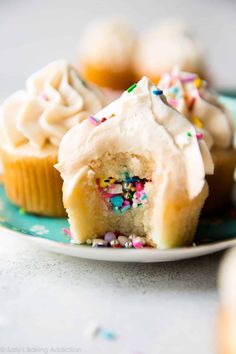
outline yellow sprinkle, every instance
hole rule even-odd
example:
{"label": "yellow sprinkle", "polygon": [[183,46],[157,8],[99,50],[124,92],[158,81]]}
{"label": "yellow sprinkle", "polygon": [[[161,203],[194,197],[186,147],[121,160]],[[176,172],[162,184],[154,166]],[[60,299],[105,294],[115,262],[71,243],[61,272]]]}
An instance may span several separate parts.
{"label": "yellow sprinkle", "polygon": [[200,129],[204,128],[203,127],[203,124],[200,118],[196,116],[192,118],[192,121],[195,126]]}
{"label": "yellow sprinkle", "polygon": [[109,183],[112,184],[117,181],[116,180],[115,178],[111,178],[111,176],[109,179]]}
{"label": "yellow sprinkle", "polygon": [[198,76],[194,81],[196,88],[200,88],[202,85],[202,81]]}
{"label": "yellow sprinkle", "polygon": [[109,185],[114,183],[116,180],[117,179],[113,178],[109,177],[111,178],[101,178],[99,179],[99,183],[100,187],[105,188],[109,186]]}

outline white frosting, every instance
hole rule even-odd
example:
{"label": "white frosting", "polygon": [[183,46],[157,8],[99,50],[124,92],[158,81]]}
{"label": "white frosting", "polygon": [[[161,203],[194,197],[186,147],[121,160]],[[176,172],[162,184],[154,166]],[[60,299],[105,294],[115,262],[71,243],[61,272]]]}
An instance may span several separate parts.
{"label": "white frosting", "polygon": [[163,91],[166,96],[169,103],[173,105],[176,109],[188,118],[191,122],[197,126],[199,131],[202,132],[209,148],[213,147],[226,148],[232,147],[233,143],[233,137],[234,133],[233,122],[230,112],[219,102],[217,95],[210,92],[206,86],[206,82],[201,80],[197,75],[191,73],[175,71],[164,75],[159,82],[158,85]]}
{"label": "white frosting", "polygon": [[139,44],[135,59],[137,70],[146,75],[153,77],[159,76],[173,69],[173,67],[177,66],[181,69],[196,72],[202,71],[203,65],[203,56],[201,48],[187,27],[183,23],[174,21],[166,22],[159,26],[154,27],[146,31],[141,38]]}
{"label": "white frosting", "polygon": [[84,35],[80,44],[79,53],[82,62],[88,62],[94,65],[99,66],[102,68],[119,71],[131,66],[134,51],[136,44],[136,37],[134,33],[127,24],[117,20],[110,19],[108,20],[102,20],[95,22],[91,25],[88,28]]}
{"label": "white frosting", "polygon": [[66,131],[82,120],[87,117],[89,113],[93,114],[100,110],[105,104],[105,99],[98,89],[89,85],[82,81],[73,68],[65,61],[62,60],[53,62],[31,76],[27,81],[25,90],[17,92],[11,96],[2,104],[0,114],[1,133],[4,140],[12,146],[18,146],[23,143],[30,142],[31,145],[40,149],[49,142],[57,147]]}
{"label": "white frosting", "polygon": [[[70,196],[82,170],[87,167],[91,160],[102,158],[106,152],[115,153],[127,153],[140,155],[154,160],[156,168],[154,175],[162,175],[167,182],[160,189],[159,198],[167,198],[174,194],[176,198],[179,192],[184,190],[188,192],[189,198],[195,198],[202,190],[205,183],[205,173],[213,173],[213,165],[209,151],[204,140],[198,141],[196,137],[196,131],[192,124],[178,112],[168,105],[164,96],[152,94],[156,87],[150,83],[145,76],[132,92],[124,92],[122,96],[94,116],[100,120],[104,117],[109,119],[95,127],[88,119],[70,130],[63,138],[59,150],[59,163],[57,167],[61,173],[64,183],[63,191],[65,200]],[[193,137],[186,138],[188,132]],[[112,114],[116,115],[111,118]]]}
{"label": "white frosting", "polygon": [[236,270],[236,248],[235,248],[229,251],[224,259],[220,269],[219,280],[220,296],[221,300],[221,304],[224,309],[227,309],[232,313],[236,315],[236,274],[235,276]]}

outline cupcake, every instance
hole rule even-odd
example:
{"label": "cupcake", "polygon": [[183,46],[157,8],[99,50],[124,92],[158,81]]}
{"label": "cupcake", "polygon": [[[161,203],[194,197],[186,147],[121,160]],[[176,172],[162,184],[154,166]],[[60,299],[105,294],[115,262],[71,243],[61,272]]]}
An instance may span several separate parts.
{"label": "cupcake", "polygon": [[219,325],[219,332],[217,337],[219,346],[218,354],[236,354],[236,294],[236,279],[235,275],[236,269],[236,247],[228,252],[221,266],[219,279],[220,297]]}
{"label": "cupcake", "polygon": [[26,83],[26,89],[15,93],[3,102],[0,113],[1,135],[0,147],[4,173],[5,188],[10,201],[28,212],[51,216],[63,216],[65,212],[62,201],[62,181],[58,172],[53,166],[57,162],[58,148],[60,142],[65,132],[90,114],[94,114],[104,106],[104,98],[100,91],[81,80],[74,69],[63,60],[51,63],[31,76]]}
{"label": "cupcake", "polygon": [[127,24],[117,20],[108,19],[106,20],[101,20],[91,24],[88,28],[82,39],[79,51],[80,68],[83,75],[86,79],[100,86],[117,90],[127,89],[134,81],[133,66],[133,57],[136,44],[136,36]]}
{"label": "cupcake", "polygon": [[206,202],[204,209],[205,214],[210,214],[222,211],[229,203],[231,198],[233,183],[233,176],[236,163],[236,151],[233,146],[234,129],[231,114],[219,101],[217,95],[209,91],[205,81],[202,81],[196,74],[174,71],[172,73],[164,75],[160,81],[159,86],[164,92],[169,103],[175,108],[189,119],[195,126],[198,132],[199,137],[204,137],[212,154],[215,168],[214,175],[207,177],[209,188],[209,197]]}
{"label": "cupcake", "polygon": [[208,193],[208,187],[205,178],[205,173],[212,173],[213,169],[211,157],[206,144],[204,140],[198,141],[194,126],[179,113],[168,105],[165,98],[159,90],[145,76],[141,81],[133,85],[118,99],[96,114],[70,130],[63,138],[59,150],[59,162],[56,166],[64,180],[63,187],[63,201],[69,217],[69,221],[73,237],[77,243],[85,243],[89,238],[102,237],[107,231],[116,232],[127,236],[133,233],[137,236],[146,238],[147,244],[161,249],[186,245],[192,243],[200,212]]}
{"label": "cupcake", "polygon": [[159,26],[153,27],[144,32],[139,42],[135,59],[135,66],[136,76],[138,79],[144,75],[147,75],[153,82],[157,83],[162,75],[176,67],[180,68],[182,70],[194,72],[205,76],[205,68],[201,46],[198,43],[186,25],[180,22],[172,21],[168,21]]}

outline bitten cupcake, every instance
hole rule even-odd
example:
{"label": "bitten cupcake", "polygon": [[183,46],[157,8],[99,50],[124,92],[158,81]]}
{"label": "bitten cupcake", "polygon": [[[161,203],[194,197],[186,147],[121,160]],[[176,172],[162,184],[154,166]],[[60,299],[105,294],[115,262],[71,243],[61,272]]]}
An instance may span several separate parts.
{"label": "bitten cupcake", "polygon": [[135,58],[135,66],[136,76],[138,79],[144,75],[147,75],[153,82],[157,84],[161,76],[165,73],[171,71],[175,66],[185,71],[195,72],[205,77],[205,67],[203,53],[201,47],[187,26],[181,22],[173,21],[168,21],[158,26],[150,28],[144,32],[140,39]]}
{"label": "bitten cupcake", "polygon": [[116,20],[109,19],[105,20],[101,20],[93,23],[89,26],[82,39],[79,50],[79,54],[80,68],[84,77],[88,80],[95,83],[100,86],[110,88],[116,90],[122,90],[127,88],[134,82],[133,65],[133,57],[136,44],[136,36],[130,27],[126,23]]}
{"label": "bitten cupcake", "polygon": [[59,152],[59,162],[56,167],[61,173],[63,180],[63,199],[69,218],[72,235],[76,242],[82,243],[91,238],[101,237],[109,231],[116,232],[127,236],[131,234],[146,238],[146,243],[161,249],[186,245],[192,243],[200,212],[208,193],[208,187],[205,178],[205,174],[214,172],[210,153],[204,140],[198,140],[194,126],[178,112],[168,105],[165,98],[159,90],[145,76],[141,81],[133,85],[118,99],[96,114],[70,130],[61,141]]}
{"label": "bitten cupcake", "polygon": [[219,331],[217,337],[219,346],[217,352],[220,354],[236,354],[236,293],[236,275],[235,277],[236,269],[236,247],[228,252],[224,259],[220,269],[219,283],[220,297],[219,325]]}
{"label": "bitten cupcake", "polygon": [[94,114],[104,106],[104,98],[100,91],[81,80],[74,69],[66,61],[62,60],[51,63],[31,76],[26,83],[26,89],[17,92],[5,100],[1,107],[0,115],[1,133],[0,147],[4,173],[5,189],[9,198],[13,203],[29,212],[51,216],[63,216],[65,212],[62,201],[62,181],[58,172],[53,166],[57,162],[58,148],[60,142],[65,132],[90,114]]}
{"label": "bitten cupcake", "polygon": [[236,162],[236,151],[233,146],[234,129],[231,114],[219,101],[218,96],[207,89],[206,82],[201,80],[196,74],[181,72],[175,70],[171,73],[164,75],[158,85],[164,92],[169,103],[175,108],[189,119],[195,126],[198,132],[199,138],[204,137],[212,154],[215,167],[214,175],[207,177],[209,185],[209,195],[204,208],[204,212],[209,214],[221,211],[229,204],[231,198],[233,183],[233,178]]}

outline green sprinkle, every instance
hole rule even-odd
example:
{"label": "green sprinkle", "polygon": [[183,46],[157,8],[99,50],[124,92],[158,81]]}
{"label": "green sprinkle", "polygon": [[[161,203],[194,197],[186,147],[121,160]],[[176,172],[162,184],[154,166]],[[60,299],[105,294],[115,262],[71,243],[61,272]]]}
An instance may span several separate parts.
{"label": "green sprinkle", "polygon": [[26,211],[22,208],[19,209],[19,214],[23,215],[26,214]]}
{"label": "green sprinkle", "polygon": [[188,132],[186,133],[188,137],[192,137],[192,136],[191,132]]}
{"label": "green sprinkle", "polygon": [[137,84],[136,83],[134,84],[127,89],[127,92],[130,93],[131,92],[136,88]]}

